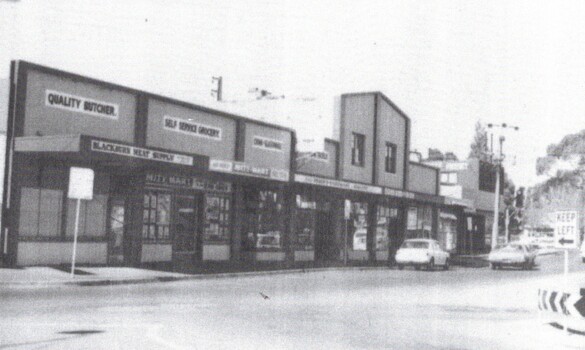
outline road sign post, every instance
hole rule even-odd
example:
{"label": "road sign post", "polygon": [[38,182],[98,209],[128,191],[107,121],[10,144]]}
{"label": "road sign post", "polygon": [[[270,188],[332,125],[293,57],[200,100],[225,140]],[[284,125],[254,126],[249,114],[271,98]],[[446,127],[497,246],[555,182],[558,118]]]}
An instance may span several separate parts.
{"label": "road sign post", "polygon": [[[569,253],[568,249],[575,249],[579,247],[579,226],[578,211],[557,211],[555,214],[556,219],[554,233],[554,243],[556,248],[564,249],[564,268],[563,279],[564,289],[567,290],[568,286]],[[566,334],[568,334],[567,317],[564,317],[563,328]]]}
{"label": "road sign post", "polygon": [[74,231],[74,236],[72,252],[71,277],[75,277],[74,276],[77,248],[77,241],[79,224],[79,220],[81,200],[92,200],[93,196],[93,191],[94,173],[92,169],[85,168],[71,167],[70,172],[68,192],[68,198],[77,200],[76,207],[76,215]]}

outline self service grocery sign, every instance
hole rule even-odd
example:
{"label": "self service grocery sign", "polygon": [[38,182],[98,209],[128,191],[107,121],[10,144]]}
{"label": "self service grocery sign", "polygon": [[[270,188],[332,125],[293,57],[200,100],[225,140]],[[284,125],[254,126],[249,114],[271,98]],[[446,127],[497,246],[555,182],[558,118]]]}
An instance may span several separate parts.
{"label": "self service grocery sign", "polygon": [[556,220],[554,232],[555,248],[578,248],[579,244],[579,226],[578,211],[556,211],[555,214]]}

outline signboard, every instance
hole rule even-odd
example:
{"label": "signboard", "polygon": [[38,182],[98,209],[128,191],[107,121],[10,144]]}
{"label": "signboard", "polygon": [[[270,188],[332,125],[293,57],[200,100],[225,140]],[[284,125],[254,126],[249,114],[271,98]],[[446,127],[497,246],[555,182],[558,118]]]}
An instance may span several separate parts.
{"label": "signboard", "polygon": [[407,217],[407,230],[416,230],[417,228],[417,207],[410,207],[408,208]]}
{"label": "signboard", "polygon": [[384,194],[387,195],[402,198],[406,198],[413,199],[415,198],[415,194],[411,192],[409,192],[397,189],[388,188],[384,188]]}
{"label": "signboard", "polygon": [[151,173],[146,173],[146,184],[151,185],[156,185],[175,188],[190,189],[213,192],[230,193],[232,189],[231,184],[232,183],[220,181],[214,181],[193,177],[167,175]]}
{"label": "signboard", "polygon": [[45,90],[45,105],[49,107],[56,108],[73,112],[86,114],[94,116],[103,117],[111,119],[118,119],[119,109],[119,105],[113,103],[95,100],[52,90]]}
{"label": "signboard", "polygon": [[327,163],[329,162],[329,154],[330,153],[322,151],[324,152],[302,152],[298,153],[298,155],[297,159],[309,159]]}
{"label": "signboard", "polygon": [[93,195],[94,171],[88,168],[70,167],[70,172],[68,192],[68,198],[74,199],[93,200]]}
{"label": "signboard", "polygon": [[317,185],[341,189],[358,191],[376,194],[382,194],[382,187],[368,185],[348,182],[305,175],[295,174],[295,182]]}
{"label": "signboard", "polygon": [[188,120],[183,119],[169,116],[163,116],[163,129],[184,134],[192,136],[205,138],[213,140],[220,141],[222,137],[222,132],[221,128],[216,127],[202,124]]}
{"label": "signboard", "polygon": [[194,162],[193,157],[171,153],[152,150],[109,142],[96,140],[91,140],[91,150],[97,152],[113,154],[135,158],[145,159],[177,164],[193,166]]}
{"label": "signboard", "polygon": [[279,152],[283,152],[283,144],[281,141],[262,137],[258,136],[254,136],[253,141],[253,147],[262,149],[267,150]]}
{"label": "signboard", "polygon": [[237,162],[215,159],[211,159],[209,165],[209,170],[221,172],[239,174],[249,176],[258,177],[281,181],[289,181],[289,173],[287,170],[268,168],[255,166],[241,162]]}
{"label": "signboard", "polygon": [[579,247],[579,228],[578,211],[556,211],[555,214],[556,219],[554,231],[554,240],[556,248],[563,248],[570,249]]}

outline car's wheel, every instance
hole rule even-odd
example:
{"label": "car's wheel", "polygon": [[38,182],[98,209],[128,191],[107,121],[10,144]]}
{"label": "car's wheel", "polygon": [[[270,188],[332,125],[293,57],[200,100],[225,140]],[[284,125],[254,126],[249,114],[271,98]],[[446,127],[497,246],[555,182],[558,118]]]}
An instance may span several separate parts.
{"label": "car's wheel", "polygon": [[494,270],[495,270],[499,267],[494,263],[489,264],[491,265],[491,269]]}
{"label": "car's wheel", "polygon": [[429,271],[433,271],[434,269],[434,259],[431,259],[427,265],[427,270]]}
{"label": "car's wheel", "polygon": [[449,259],[446,259],[444,264],[443,266],[443,270],[448,270],[449,268],[449,263],[450,265]]}
{"label": "car's wheel", "polygon": [[582,260],[583,263],[585,263],[585,257],[583,257]]}
{"label": "car's wheel", "polygon": [[530,270],[531,268],[531,262],[529,261],[527,261],[523,264],[522,269],[525,270]]}
{"label": "car's wheel", "polygon": [[418,265],[416,265],[414,266],[415,270],[420,270],[421,267]]}
{"label": "car's wheel", "polygon": [[404,269],[404,265],[400,264],[397,264],[397,268],[400,270],[403,270]]}

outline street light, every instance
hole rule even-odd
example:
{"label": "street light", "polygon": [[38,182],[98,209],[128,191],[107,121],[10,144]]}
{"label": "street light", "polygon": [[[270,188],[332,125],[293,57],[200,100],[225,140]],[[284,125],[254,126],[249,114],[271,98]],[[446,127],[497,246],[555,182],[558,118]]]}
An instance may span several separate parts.
{"label": "street light", "polygon": [[[492,161],[495,161],[496,179],[494,202],[494,210],[492,227],[491,248],[493,251],[497,244],[499,218],[500,184],[500,179],[501,165],[504,159],[503,148],[503,142],[505,141],[505,137],[502,135],[500,135],[499,140],[500,145],[499,150],[499,157],[495,158],[493,155],[493,132],[490,137],[490,144],[492,157]],[[520,127],[508,125],[507,123],[497,124],[490,123],[486,125],[491,129],[496,127],[503,129],[513,129],[514,131],[518,131]]]}

